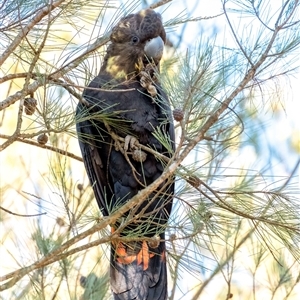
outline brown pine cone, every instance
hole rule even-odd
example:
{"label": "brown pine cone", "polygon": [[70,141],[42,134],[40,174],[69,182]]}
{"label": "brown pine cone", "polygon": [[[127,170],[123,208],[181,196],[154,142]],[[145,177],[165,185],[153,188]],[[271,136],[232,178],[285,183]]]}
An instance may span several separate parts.
{"label": "brown pine cone", "polygon": [[84,187],[83,184],[79,183],[77,185],[77,189],[80,191],[82,191]]}
{"label": "brown pine cone", "polygon": [[154,235],[148,242],[149,247],[155,249],[159,246],[160,242],[160,238],[159,235]]}
{"label": "brown pine cone", "polygon": [[178,121],[178,122],[182,120],[184,117],[184,111],[183,113],[182,109],[177,108],[173,110],[173,114],[174,120]]}
{"label": "brown pine cone", "polygon": [[38,143],[42,145],[44,145],[48,142],[48,138],[47,134],[43,133],[45,134],[40,134],[37,139]]}
{"label": "brown pine cone", "polygon": [[24,103],[25,110],[25,114],[30,115],[32,115],[35,111],[37,104],[37,100],[35,98],[29,97],[30,98],[25,98]]}
{"label": "brown pine cone", "polygon": [[146,160],[147,156],[147,154],[143,151],[139,149],[135,149],[137,150],[134,150],[132,154],[132,158],[136,161],[140,162],[144,162]]}

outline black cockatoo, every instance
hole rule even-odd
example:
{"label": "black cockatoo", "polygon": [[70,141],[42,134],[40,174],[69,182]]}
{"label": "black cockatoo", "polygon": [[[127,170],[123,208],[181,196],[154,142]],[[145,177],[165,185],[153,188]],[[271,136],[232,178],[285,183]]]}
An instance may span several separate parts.
{"label": "black cockatoo", "polygon": [[[109,46],[99,73],[84,91],[83,96],[87,103],[79,103],[76,112],[77,120],[77,131],[84,164],[98,204],[104,216],[107,216],[159,177],[165,168],[166,162],[149,152],[141,150],[139,145],[144,145],[170,158],[174,149],[174,128],[168,99],[158,82],[159,63],[162,56],[166,36],[160,15],[149,8],[122,18],[112,30]],[[137,207],[134,207],[112,226],[112,232],[123,226],[119,236],[130,236],[131,240],[127,242],[111,242],[110,281],[114,299],[163,300],[167,298],[167,282],[165,237],[164,230],[171,211],[174,188],[174,178],[170,178]],[[135,221],[129,222],[130,218]]]}

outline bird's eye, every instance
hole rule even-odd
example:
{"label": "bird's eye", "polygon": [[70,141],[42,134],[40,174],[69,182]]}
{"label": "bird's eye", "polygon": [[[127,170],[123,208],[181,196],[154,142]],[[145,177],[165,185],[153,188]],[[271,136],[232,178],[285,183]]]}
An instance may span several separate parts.
{"label": "bird's eye", "polygon": [[137,36],[133,36],[131,39],[131,41],[135,44],[139,42],[139,38]]}

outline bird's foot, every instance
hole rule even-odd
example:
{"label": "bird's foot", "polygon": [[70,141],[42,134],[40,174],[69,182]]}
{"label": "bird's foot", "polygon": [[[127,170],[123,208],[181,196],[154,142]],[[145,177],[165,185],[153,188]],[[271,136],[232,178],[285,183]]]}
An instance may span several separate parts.
{"label": "bird's foot", "polygon": [[135,143],[138,143],[138,139],[130,135],[127,135],[124,140],[124,149],[126,153],[128,150],[129,149],[133,150],[137,148],[136,147]]}
{"label": "bird's foot", "polygon": [[141,86],[145,88],[151,96],[152,97],[158,96],[157,95],[157,90],[155,86],[153,85],[153,81],[150,74],[144,71],[141,71],[140,73],[141,77],[140,78],[140,82]]}

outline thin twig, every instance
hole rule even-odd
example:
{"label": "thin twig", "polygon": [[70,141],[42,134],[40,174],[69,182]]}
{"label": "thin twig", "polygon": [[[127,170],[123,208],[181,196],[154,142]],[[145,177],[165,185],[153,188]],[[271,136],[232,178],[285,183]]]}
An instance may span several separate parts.
{"label": "thin twig", "polygon": [[1,209],[6,212],[13,215],[23,217],[35,217],[43,215],[46,215],[47,213],[47,212],[36,214],[30,214],[28,215],[15,213],[1,206],[0,205],[0,209]]}
{"label": "thin twig", "polygon": [[[48,75],[48,77],[55,80],[60,78],[70,71],[78,66],[89,54],[97,49],[107,43],[109,39],[109,35],[106,35],[101,38],[97,39],[94,43],[87,48],[84,53],[79,56],[65,66],[62,67],[52,73]],[[0,111],[8,107],[16,102],[21,99],[23,95],[21,90],[10,96],[0,102]],[[44,77],[42,77],[31,83],[27,88],[27,95],[34,93],[37,89],[45,84]]]}
{"label": "thin twig", "polygon": [[154,9],[164,5],[172,1],[173,0],[161,0],[157,2],[152,4],[152,5],[149,6],[149,8]]}
{"label": "thin twig", "polygon": [[19,33],[15,38],[13,41],[6,49],[0,57],[0,66],[2,65],[9,56],[16,48],[20,43],[22,40],[34,26],[40,22],[44,17],[50,13],[61,4],[66,0],[58,0],[58,1],[51,3],[53,4],[42,8],[31,20],[25,27],[21,29]]}
{"label": "thin twig", "polygon": [[[279,227],[281,227],[295,231],[300,233],[300,229],[299,229],[295,226],[290,226],[285,223],[278,222],[270,220],[269,218],[265,218],[260,216],[255,216],[245,213],[247,212],[242,212],[238,210],[228,203],[221,198],[215,190],[214,190],[201,180],[201,185],[202,185],[214,195],[220,202],[216,201],[201,189],[197,187],[197,190],[213,203],[222,208],[235,214],[243,217],[250,220],[255,220],[272,225]],[[267,192],[264,193],[267,194]]]}
{"label": "thin twig", "polygon": [[193,300],[198,300],[199,298],[199,297],[204,289],[212,280],[218,273],[220,269],[223,269],[233,256],[236,252],[249,238],[254,232],[256,228],[254,227],[244,236],[236,246],[235,249],[235,251],[232,251],[224,261],[218,264],[218,265],[216,268],[207,279],[203,282],[198,290],[194,295],[192,299]]}
{"label": "thin twig", "polygon": [[[15,139],[17,140],[15,141],[20,142],[28,144],[35,146],[52,151],[69,157],[77,160],[83,162],[83,159],[80,157],[72,153],[62,149],[57,148],[52,146],[39,144],[40,143],[31,140],[25,139],[19,137]],[[0,134],[0,138],[9,139],[10,137],[10,136],[2,134]]]}

